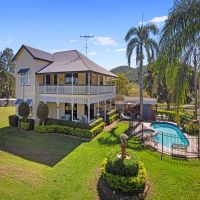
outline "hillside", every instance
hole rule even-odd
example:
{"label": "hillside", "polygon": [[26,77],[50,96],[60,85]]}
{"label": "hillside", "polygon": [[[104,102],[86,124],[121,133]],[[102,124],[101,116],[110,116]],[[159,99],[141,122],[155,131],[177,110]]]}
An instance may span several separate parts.
{"label": "hillside", "polygon": [[[137,83],[138,83],[138,68],[132,68],[125,65],[126,66],[121,66],[114,68],[111,70],[110,71],[116,74],[118,73],[122,73],[128,78],[130,82]],[[147,74],[146,66],[144,66],[144,75]]]}

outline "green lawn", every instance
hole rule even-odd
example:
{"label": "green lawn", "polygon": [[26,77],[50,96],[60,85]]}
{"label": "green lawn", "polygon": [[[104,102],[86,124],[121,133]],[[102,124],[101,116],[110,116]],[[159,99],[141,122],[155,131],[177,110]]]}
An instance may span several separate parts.
{"label": "green lawn", "polygon": [[[128,125],[123,122],[118,124],[117,127],[110,132],[104,132],[90,142],[86,142],[62,136],[50,135],[41,135],[30,133],[22,133],[17,129],[7,127],[5,118],[7,118],[6,113],[12,113],[11,109],[0,108],[0,117],[4,116],[4,119],[0,121],[0,126],[3,127],[0,131],[0,149],[4,151],[0,151],[0,199],[6,200],[10,199],[21,200],[30,200],[35,199],[40,200],[71,200],[84,199],[91,200],[98,199],[98,191],[97,186],[100,173],[99,167],[102,160],[108,153],[112,149],[119,148],[119,135],[127,129]],[[175,200],[192,199],[198,200],[200,197],[199,193],[200,189],[200,160],[186,161],[181,161],[173,160],[169,157],[165,156],[162,162],[159,154],[143,148],[139,144],[135,144],[134,139],[129,140],[129,147],[138,153],[147,170],[148,180],[150,187],[149,193],[146,199],[156,200],[157,199]]]}

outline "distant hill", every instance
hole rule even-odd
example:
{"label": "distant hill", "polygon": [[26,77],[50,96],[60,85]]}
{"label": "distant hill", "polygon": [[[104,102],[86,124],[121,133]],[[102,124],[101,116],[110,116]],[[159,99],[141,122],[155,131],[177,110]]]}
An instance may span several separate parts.
{"label": "distant hill", "polygon": [[[125,65],[126,66],[121,66],[114,68],[111,70],[110,71],[116,74],[118,73],[122,73],[128,78],[130,82],[137,83],[138,83],[138,68],[132,68]],[[146,66],[144,66],[144,75],[147,74]]]}

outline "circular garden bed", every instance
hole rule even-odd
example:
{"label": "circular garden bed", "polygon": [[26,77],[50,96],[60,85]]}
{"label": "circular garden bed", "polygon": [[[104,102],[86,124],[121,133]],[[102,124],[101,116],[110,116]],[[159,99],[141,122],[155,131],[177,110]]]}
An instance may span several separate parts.
{"label": "circular garden bed", "polygon": [[146,171],[143,164],[140,162],[138,156],[130,151],[127,154],[126,158],[124,159],[119,158],[119,153],[117,152],[113,152],[108,155],[108,157],[103,160],[102,165],[102,175],[99,180],[99,185],[98,183],[100,196],[102,199],[119,200],[117,199],[123,200],[127,199],[134,200],[144,199],[146,195],[147,191],[146,180]]}

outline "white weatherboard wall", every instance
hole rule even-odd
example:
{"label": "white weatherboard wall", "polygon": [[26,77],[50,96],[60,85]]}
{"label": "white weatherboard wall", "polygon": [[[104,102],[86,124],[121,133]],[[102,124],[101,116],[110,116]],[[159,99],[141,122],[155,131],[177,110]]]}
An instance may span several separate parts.
{"label": "white weatherboard wall", "polygon": [[39,60],[33,59],[33,58],[24,47],[23,47],[17,56],[15,62],[16,68],[16,72],[23,68],[30,68],[29,72],[29,83],[31,83],[27,86],[22,86],[21,83],[21,75],[16,73],[16,98],[19,99],[23,99],[23,95],[24,97],[24,100],[28,99],[32,99],[33,101],[32,106],[32,110],[33,114],[32,117],[36,119],[36,111],[38,103],[36,96],[37,92],[36,76],[35,72],[47,65],[50,62]]}

